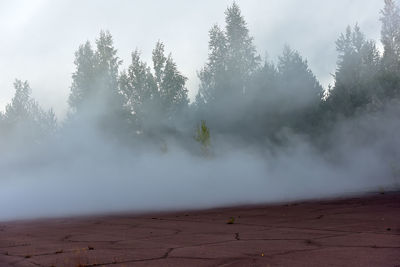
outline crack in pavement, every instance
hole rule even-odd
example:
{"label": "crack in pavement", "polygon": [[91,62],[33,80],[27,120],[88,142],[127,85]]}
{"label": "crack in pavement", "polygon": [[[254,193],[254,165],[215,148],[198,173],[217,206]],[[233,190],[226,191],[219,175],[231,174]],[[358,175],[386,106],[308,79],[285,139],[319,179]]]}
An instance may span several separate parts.
{"label": "crack in pavement", "polygon": [[[363,264],[367,264],[371,259],[391,266],[400,259],[400,251],[399,206],[387,207],[386,203],[400,201],[400,195],[376,197],[357,205],[358,200],[326,202],[326,209],[318,202],[289,206],[280,205],[269,207],[245,207],[222,209],[212,212],[192,211],[189,216],[172,214],[158,214],[154,217],[126,216],[111,216],[89,219],[66,219],[60,228],[57,221],[26,222],[7,225],[2,223],[0,227],[0,239],[5,236],[0,252],[13,253],[7,257],[0,255],[10,266],[19,266],[25,263],[34,266],[53,263],[62,258],[70,258],[76,247],[97,246],[94,252],[84,252],[86,265],[82,266],[132,265],[139,262],[161,265],[168,263],[189,265],[197,261],[212,265],[248,265],[271,262],[286,263],[288,258],[310,260],[319,264],[329,262],[362,260]],[[225,226],[225,219],[234,215],[238,219],[233,226]],[[380,221],[382,214],[388,217],[388,223]],[[31,250],[35,252],[24,257],[22,253]],[[103,263],[97,263],[95,258],[100,255]],[[267,255],[257,253],[261,249],[267,250]],[[54,247],[68,249],[55,251]],[[313,255],[313,259],[309,259],[309,255]],[[293,256],[284,256],[299,253]]]}
{"label": "crack in pavement", "polygon": [[389,233],[385,232],[365,231],[358,231],[342,230],[329,228],[325,229],[315,228],[301,227],[281,226],[270,226],[271,228],[282,229],[288,229],[307,230],[319,231],[324,232],[324,231],[331,232],[351,233],[354,234],[368,234],[387,235],[400,235],[400,233],[392,233],[394,232]]}
{"label": "crack in pavement", "polygon": [[174,248],[170,248],[166,250],[166,251],[163,256],[158,257],[141,259],[134,260],[118,261],[116,260],[111,262],[107,262],[91,264],[80,264],[81,267],[91,267],[102,266],[120,264],[130,263],[139,262],[150,261],[164,259],[168,258],[169,254],[173,249]]}
{"label": "crack in pavement", "polygon": [[30,243],[23,243],[25,244],[21,244],[6,246],[0,247],[0,249],[5,249],[9,248],[18,247],[30,246],[32,244]]}

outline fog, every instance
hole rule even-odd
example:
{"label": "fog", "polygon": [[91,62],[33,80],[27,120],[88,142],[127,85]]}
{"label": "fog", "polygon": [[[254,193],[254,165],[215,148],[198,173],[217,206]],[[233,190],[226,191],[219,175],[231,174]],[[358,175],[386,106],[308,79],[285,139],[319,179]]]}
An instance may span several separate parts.
{"label": "fog", "polygon": [[[133,26],[133,37],[129,37],[129,27],[121,27],[120,19],[127,15],[122,7],[136,7],[140,19],[149,9],[163,7],[167,3],[130,4],[119,0],[121,16],[103,14],[109,6],[105,1],[95,1],[101,12],[88,15],[87,22],[69,42],[62,30],[63,19],[46,30],[56,31],[60,46],[36,44],[32,52],[37,68],[27,70],[28,66],[11,67],[6,77],[15,72],[33,80],[31,84],[17,80],[14,84],[15,95],[8,98],[4,111],[0,113],[0,221],[49,217],[80,216],[126,212],[132,214],[204,209],[240,205],[283,203],[360,195],[400,189],[400,104],[400,73],[388,63],[391,58],[400,65],[400,54],[388,54],[389,48],[379,43],[379,11],[384,5],[342,0],[331,4],[309,20],[304,17],[308,13],[299,9],[300,2],[284,3],[269,1],[271,10],[286,10],[266,21],[259,10],[268,9],[265,1],[220,1],[216,5],[192,3],[188,6],[209,15],[202,18],[208,25],[195,28],[204,31],[192,40],[180,26],[191,19],[194,11],[190,11],[153,30],[154,21],[142,29]],[[17,33],[37,13],[50,12],[52,17],[72,6],[61,0],[57,12],[49,1],[39,1],[27,6],[20,18],[8,18],[8,26],[0,29],[14,33],[16,39],[23,40]],[[289,25],[300,20],[306,29],[313,22],[324,21],[329,7],[344,16],[327,31],[317,28],[318,35],[307,41]],[[54,92],[42,85],[47,82],[58,90],[44,102],[43,92]],[[337,37],[354,49],[341,50],[339,44],[332,50],[325,43],[334,48]],[[182,13],[189,8],[184,1],[172,1],[171,10],[178,5]],[[79,17],[86,13],[93,2],[87,1],[75,16]],[[375,14],[359,16],[355,9],[372,9]],[[348,24],[355,24],[357,18],[363,34],[356,25],[346,31],[350,34],[340,36]],[[99,25],[108,26],[115,35],[103,30],[95,40]],[[320,1],[307,2],[316,11],[322,9]],[[162,38],[169,42],[164,45],[154,33],[164,36],[183,36]],[[68,57],[58,51],[72,45],[72,52],[67,49]],[[274,56],[265,58],[261,56],[264,48]],[[63,63],[56,71],[52,69],[57,60]],[[72,26],[83,22],[81,18],[70,22]],[[10,56],[0,54],[0,58],[10,62]],[[216,21],[221,28],[215,28],[206,34]],[[328,82],[333,85],[327,95],[325,90]],[[327,37],[334,29],[338,29],[334,37]],[[69,79],[60,78],[58,72],[63,72]],[[1,4],[11,10],[17,6]],[[284,47],[286,36],[291,46]],[[57,117],[49,106],[56,108]]]}
{"label": "fog", "polygon": [[[212,138],[213,156],[203,157],[189,152],[177,144],[176,140],[167,140],[168,152],[153,144],[144,144],[133,151],[122,146],[110,142],[86,127],[77,134],[70,135],[62,141],[54,140],[48,145],[1,156],[0,207],[2,220],[78,215],[87,215],[122,212],[141,213],[155,211],[173,211],[211,208],[238,205],[277,203],[361,195],[367,193],[385,192],[399,189],[400,181],[398,163],[400,158],[399,139],[396,135],[400,129],[399,115],[400,111],[399,106],[373,118],[368,116],[340,125],[330,138],[347,141],[326,152],[321,152],[299,136],[290,135],[290,144],[273,151],[240,143],[225,142],[225,138]],[[369,138],[369,145],[365,147],[359,138]],[[378,131],[376,125],[385,127]],[[81,140],[90,135],[90,140]]]}

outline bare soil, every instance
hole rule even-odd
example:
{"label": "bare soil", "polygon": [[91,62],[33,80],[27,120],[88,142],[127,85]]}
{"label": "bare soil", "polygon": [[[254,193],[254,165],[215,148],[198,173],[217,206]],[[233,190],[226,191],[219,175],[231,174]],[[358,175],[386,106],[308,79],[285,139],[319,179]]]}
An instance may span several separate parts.
{"label": "bare soil", "polygon": [[383,266],[400,267],[400,193],[387,193],[337,200],[306,202],[266,206],[238,207],[198,211],[137,215],[127,214],[121,215],[5,222],[0,223],[0,266],[364,266]]}

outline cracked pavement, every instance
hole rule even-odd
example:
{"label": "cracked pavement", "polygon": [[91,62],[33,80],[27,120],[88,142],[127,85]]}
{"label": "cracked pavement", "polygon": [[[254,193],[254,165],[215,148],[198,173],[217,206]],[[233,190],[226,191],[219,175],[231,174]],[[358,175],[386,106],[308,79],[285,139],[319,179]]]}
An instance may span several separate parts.
{"label": "cracked pavement", "polygon": [[87,217],[5,222],[0,222],[0,266],[168,266],[385,266],[400,267],[400,193],[389,193],[384,195],[374,195],[327,201],[300,202],[283,205],[237,207],[208,210],[138,215],[127,214]]}

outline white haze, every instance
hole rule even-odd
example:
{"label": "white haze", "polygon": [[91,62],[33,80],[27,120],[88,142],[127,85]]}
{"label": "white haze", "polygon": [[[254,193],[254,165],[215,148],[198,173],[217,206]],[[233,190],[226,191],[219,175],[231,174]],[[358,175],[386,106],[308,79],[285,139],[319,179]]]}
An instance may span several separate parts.
{"label": "white haze", "polygon": [[235,142],[228,142],[226,137],[214,137],[212,141],[213,151],[211,156],[207,157],[190,153],[175,140],[165,140],[166,149],[150,143],[130,148],[112,143],[87,125],[81,125],[78,130],[64,133],[64,137],[58,137],[47,145],[18,150],[13,153],[2,154],[0,158],[1,175],[0,184],[0,220],[62,216],[100,214],[118,212],[133,212],[166,211],[207,208],[245,204],[271,203],[346,196],[399,188],[399,178],[400,142],[394,133],[398,133],[400,129],[398,102],[395,108],[388,108],[383,112],[340,123],[331,135],[331,141],[336,143],[333,148],[325,151],[316,149],[301,137],[287,133],[290,143],[284,147],[266,149]]}

